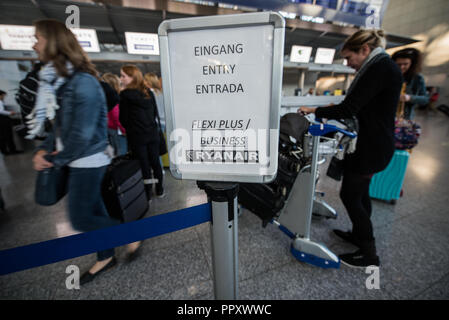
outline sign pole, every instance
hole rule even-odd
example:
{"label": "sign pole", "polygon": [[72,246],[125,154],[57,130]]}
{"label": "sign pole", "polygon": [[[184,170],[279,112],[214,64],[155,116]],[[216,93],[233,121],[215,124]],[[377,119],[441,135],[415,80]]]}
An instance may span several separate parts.
{"label": "sign pole", "polygon": [[170,154],[170,170],[174,178],[198,181],[198,186],[207,193],[212,209],[211,237],[214,287],[215,299],[232,300],[238,298],[238,236],[237,203],[238,183],[269,183],[275,179],[278,165],[279,118],[282,80],[285,21],[280,14],[271,11],[245,14],[174,19],[162,21],[158,31],[167,129]]}
{"label": "sign pole", "polygon": [[212,205],[211,238],[212,257],[214,292],[215,299],[220,300],[234,300],[238,299],[238,224],[237,203],[238,183],[204,182],[197,181],[199,188],[205,190]]}

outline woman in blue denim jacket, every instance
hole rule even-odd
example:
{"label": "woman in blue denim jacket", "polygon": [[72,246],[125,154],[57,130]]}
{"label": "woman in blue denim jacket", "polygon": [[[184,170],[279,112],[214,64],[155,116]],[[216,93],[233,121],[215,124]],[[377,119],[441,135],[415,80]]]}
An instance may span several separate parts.
{"label": "woman in blue denim jacket", "polygon": [[[35,117],[32,121],[36,127],[43,118],[54,118],[54,132],[50,133],[33,158],[34,168],[39,171],[51,167],[69,166],[68,190],[68,210],[71,223],[74,229],[85,232],[117,225],[121,223],[109,216],[102,199],[101,190],[101,183],[110,159],[106,152],[107,146],[107,115],[106,102],[103,90],[97,78],[97,72],[91,63],[71,31],[61,22],[54,20],[42,20],[35,23],[37,41],[33,48],[45,65],[41,71],[41,80],[38,95],[44,96],[40,106],[38,98],[35,110]],[[114,248],[97,252],[97,262],[79,279],[82,284],[90,281],[101,272],[115,265]]]}
{"label": "woman in blue denim jacket", "polygon": [[429,97],[427,94],[424,77],[419,73],[422,65],[422,55],[420,51],[414,48],[409,48],[398,51],[393,54],[392,58],[400,68],[406,83],[406,93],[401,95],[401,101],[405,103],[404,114],[404,118],[408,120],[413,120],[415,115],[415,110],[418,105],[427,105],[429,102]]}

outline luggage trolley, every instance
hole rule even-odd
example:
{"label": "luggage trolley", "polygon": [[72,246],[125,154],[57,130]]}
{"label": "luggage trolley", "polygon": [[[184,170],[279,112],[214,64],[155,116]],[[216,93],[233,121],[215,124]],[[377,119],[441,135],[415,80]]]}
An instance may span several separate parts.
{"label": "luggage trolley", "polygon": [[[335,141],[328,140],[327,148],[320,148],[320,140],[324,138],[323,135],[335,132],[339,132],[352,138],[356,138],[356,134],[345,130],[333,125],[320,123],[312,120],[308,132],[309,134],[307,138],[311,139],[311,164],[302,168],[297,177],[290,193],[282,210],[278,218],[273,219],[273,223],[276,225],[293,240],[291,246],[291,252],[299,261],[309,263],[324,268],[339,268],[340,262],[338,257],[322,244],[316,243],[310,239],[310,233],[312,214],[319,210],[319,214],[328,217],[336,217],[336,213],[334,209],[317,197],[315,188],[316,186],[318,166],[323,161],[319,161],[319,154],[325,154],[329,152],[328,148],[337,148]],[[306,143],[303,145],[310,145]]]}

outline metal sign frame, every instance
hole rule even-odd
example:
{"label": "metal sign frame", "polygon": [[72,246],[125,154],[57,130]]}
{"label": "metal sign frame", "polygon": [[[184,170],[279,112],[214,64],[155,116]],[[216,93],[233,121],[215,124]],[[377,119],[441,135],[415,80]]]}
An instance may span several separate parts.
{"label": "metal sign frame", "polygon": [[230,15],[223,15],[166,20],[161,23],[158,31],[159,37],[160,59],[164,99],[166,117],[167,139],[168,150],[171,151],[175,144],[170,140],[170,135],[176,128],[174,113],[174,107],[172,95],[173,90],[170,63],[170,52],[168,36],[170,32],[193,31],[211,29],[220,29],[267,25],[273,25],[273,44],[272,59],[271,82],[271,93],[270,110],[269,131],[274,130],[277,132],[276,137],[271,137],[273,141],[268,143],[270,161],[268,165],[269,170],[267,175],[254,175],[250,176],[229,174],[217,174],[213,172],[209,172],[181,173],[176,164],[170,161],[170,169],[173,176],[177,179],[182,179],[212,181],[244,182],[263,183],[270,182],[276,177],[277,167],[277,150],[279,135],[280,107],[281,102],[284,46],[285,28],[285,20],[280,14],[272,12],[261,12],[259,13],[253,13]]}

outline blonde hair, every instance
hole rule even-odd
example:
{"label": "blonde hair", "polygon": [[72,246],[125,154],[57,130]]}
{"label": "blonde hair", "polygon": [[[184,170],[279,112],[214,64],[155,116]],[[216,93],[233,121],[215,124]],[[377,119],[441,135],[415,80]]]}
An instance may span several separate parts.
{"label": "blonde hair", "polygon": [[118,76],[114,74],[110,73],[105,73],[101,78],[103,81],[107,83],[118,93],[120,92],[120,80]]}
{"label": "blonde hair", "polygon": [[378,29],[380,30],[360,30],[356,32],[346,40],[343,46],[342,51],[347,50],[355,52],[359,52],[363,45],[367,44],[370,49],[373,50],[378,47],[385,49],[386,45],[385,31]]}
{"label": "blonde hair", "polygon": [[130,64],[122,66],[121,70],[127,75],[133,79],[126,87],[126,89],[135,89],[141,92],[147,97],[149,97],[148,89],[146,87],[143,75],[139,68],[137,66]]}
{"label": "blonde hair", "polygon": [[81,47],[74,34],[60,21],[52,19],[45,19],[43,20],[35,21],[33,24],[37,32],[45,38],[47,42],[43,54],[45,62],[50,62],[51,60],[59,75],[64,76],[68,76],[68,71],[66,67],[66,62],[70,60],[75,70],[89,73],[98,79],[98,74],[94,66],[90,61],[87,55]]}
{"label": "blonde hair", "polygon": [[146,73],[144,77],[146,82],[146,85],[150,88],[154,89],[157,93],[160,93],[162,90],[159,80],[156,74],[152,73]]}

